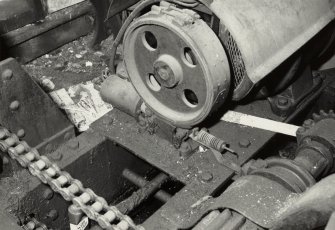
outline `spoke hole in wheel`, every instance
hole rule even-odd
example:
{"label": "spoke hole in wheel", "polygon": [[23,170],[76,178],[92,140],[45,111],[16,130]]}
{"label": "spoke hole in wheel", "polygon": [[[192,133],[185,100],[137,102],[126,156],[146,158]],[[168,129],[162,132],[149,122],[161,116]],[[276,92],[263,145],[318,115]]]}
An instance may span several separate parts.
{"label": "spoke hole in wheel", "polygon": [[188,64],[193,65],[191,66],[195,66],[197,63],[196,58],[192,50],[188,47],[184,48],[184,56],[187,63]]}
{"label": "spoke hole in wheel", "polygon": [[160,91],[161,87],[161,85],[157,80],[154,74],[148,74],[147,83],[148,85],[152,90],[157,92]]}
{"label": "spoke hole in wheel", "polygon": [[155,36],[152,32],[148,31],[146,31],[144,32],[143,41],[144,45],[150,50],[154,50],[156,49],[158,45],[157,40]]}
{"label": "spoke hole in wheel", "polygon": [[196,107],[198,104],[198,98],[195,93],[191,90],[189,89],[185,89],[183,93],[182,100],[183,98],[184,103],[190,107]]}

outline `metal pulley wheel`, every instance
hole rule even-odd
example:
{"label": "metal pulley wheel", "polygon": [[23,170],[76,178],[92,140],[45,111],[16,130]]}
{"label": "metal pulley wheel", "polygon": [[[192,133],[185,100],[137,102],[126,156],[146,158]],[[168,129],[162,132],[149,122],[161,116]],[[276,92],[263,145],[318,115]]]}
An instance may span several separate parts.
{"label": "metal pulley wheel", "polygon": [[230,84],[230,74],[228,60],[220,41],[210,27],[200,18],[198,14],[190,10],[182,10],[166,3],[162,6],[153,6],[150,12],[134,21],[127,30],[124,39],[124,55],[125,63],[130,79],[138,93],[149,107],[160,117],[177,126],[187,128],[196,125],[205,119],[210,112],[222,105],[229,90]]}

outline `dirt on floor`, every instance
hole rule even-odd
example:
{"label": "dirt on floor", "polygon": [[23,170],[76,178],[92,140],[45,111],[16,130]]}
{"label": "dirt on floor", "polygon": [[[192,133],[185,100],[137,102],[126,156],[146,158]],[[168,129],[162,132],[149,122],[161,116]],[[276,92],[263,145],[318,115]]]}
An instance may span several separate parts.
{"label": "dirt on floor", "polygon": [[39,82],[46,78],[51,80],[55,85],[54,89],[67,88],[72,85],[98,78],[99,78],[108,71],[108,65],[110,58],[110,52],[113,41],[113,38],[111,37],[102,42],[100,50],[93,50],[90,46],[92,35],[90,34],[65,45],[31,62],[24,65],[25,70]]}

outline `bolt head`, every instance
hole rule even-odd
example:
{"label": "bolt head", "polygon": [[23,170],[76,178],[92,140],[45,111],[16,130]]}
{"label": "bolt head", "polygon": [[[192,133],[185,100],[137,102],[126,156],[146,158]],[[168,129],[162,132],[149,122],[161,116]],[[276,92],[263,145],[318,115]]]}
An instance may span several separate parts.
{"label": "bolt head", "polygon": [[248,148],[251,144],[249,140],[247,139],[243,139],[239,141],[239,146],[242,148]]}
{"label": "bolt head", "polygon": [[289,102],[287,98],[281,97],[279,98],[278,99],[278,104],[281,106],[287,106]]}
{"label": "bolt head", "polygon": [[163,84],[163,85],[167,87],[171,87],[175,86],[178,82],[178,80],[174,73],[172,69],[168,64],[163,61],[157,61],[154,65],[154,75],[160,79],[160,81],[159,82]]}
{"label": "bolt head", "polygon": [[24,129],[20,129],[19,131],[18,129],[17,135],[19,138],[23,138],[25,135],[25,130]]}
{"label": "bolt head", "polygon": [[213,178],[213,177],[212,173],[208,172],[205,172],[201,174],[201,180],[204,182],[210,182]]}
{"label": "bolt head", "polygon": [[13,111],[18,109],[20,105],[20,103],[16,100],[12,102],[11,103],[9,107],[11,111],[12,110]]}
{"label": "bolt head", "polygon": [[1,77],[2,75],[2,80],[10,80],[12,78],[13,74],[12,70],[8,69],[6,69],[2,72]]}

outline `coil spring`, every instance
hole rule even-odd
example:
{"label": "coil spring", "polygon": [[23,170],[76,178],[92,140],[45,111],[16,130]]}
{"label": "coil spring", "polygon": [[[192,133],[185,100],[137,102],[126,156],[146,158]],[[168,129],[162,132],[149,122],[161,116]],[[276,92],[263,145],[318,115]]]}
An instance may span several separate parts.
{"label": "coil spring", "polygon": [[222,140],[214,136],[203,130],[199,130],[201,131],[197,132],[196,137],[197,140],[206,146],[217,150],[221,152],[222,151],[225,149],[226,145],[226,143]]}

